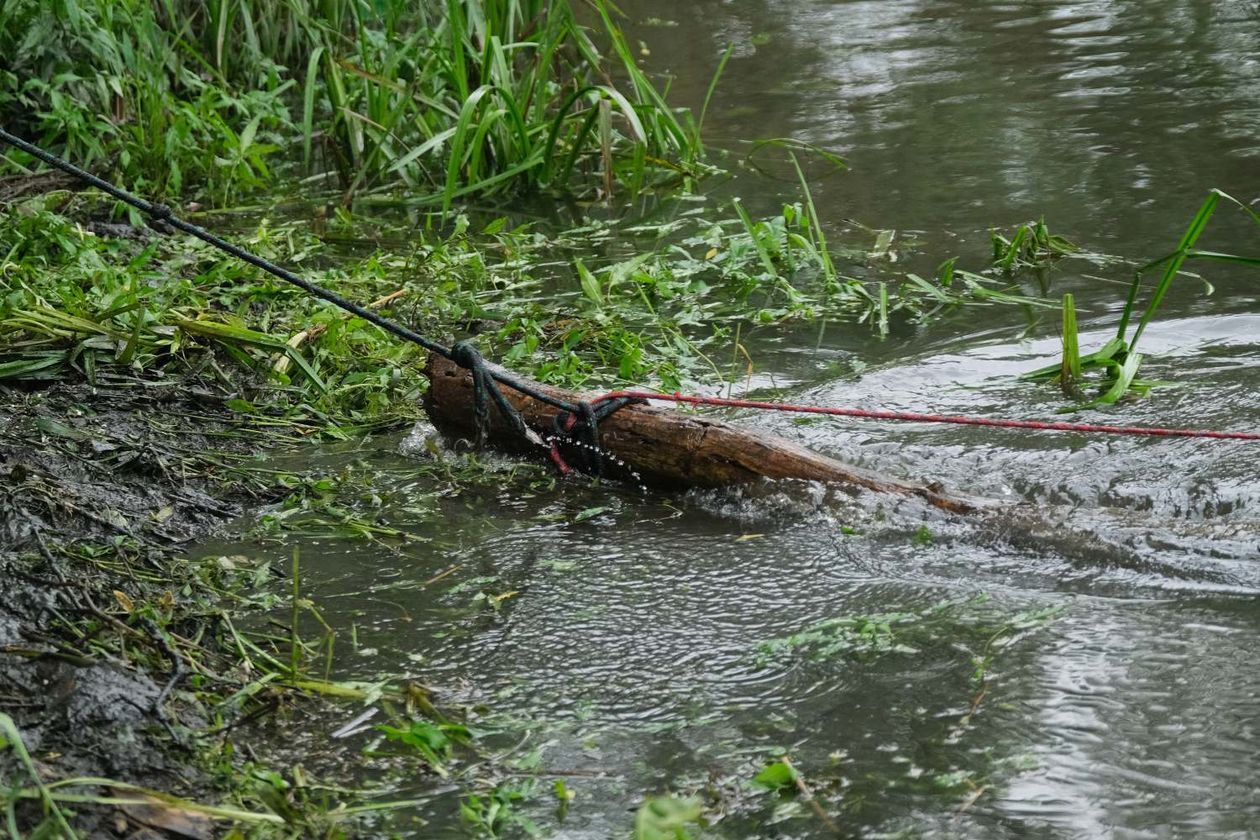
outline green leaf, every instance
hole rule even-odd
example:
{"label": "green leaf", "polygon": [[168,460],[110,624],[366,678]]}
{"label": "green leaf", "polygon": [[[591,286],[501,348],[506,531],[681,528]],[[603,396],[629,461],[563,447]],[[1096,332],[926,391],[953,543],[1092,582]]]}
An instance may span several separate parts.
{"label": "green leaf", "polygon": [[35,423],[36,427],[46,434],[80,442],[88,440],[92,437],[89,433],[71,427],[50,418],[39,418]]}
{"label": "green leaf", "polygon": [[567,804],[573,801],[577,793],[568,787],[563,779],[557,779],[553,785],[553,792],[557,800],[562,804]]}
{"label": "green leaf", "polygon": [[[1117,355],[1126,349],[1124,343],[1121,339],[1113,337],[1098,350],[1086,355],[1078,357],[1082,368],[1098,367],[1106,365]],[[1018,378],[1025,380],[1050,378],[1058,376],[1062,369],[1062,362],[1057,363],[1022,374]]]}
{"label": "green leaf", "polygon": [[1063,297],[1063,311],[1062,332],[1063,354],[1060,374],[1061,384],[1065,387],[1073,387],[1080,381],[1082,374],[1082,365],[1080,356],[1077,321],[1074,300],[1074,296],[1070,293],[1066,293]]}
{"label": "green leaf", "polygon": [[753,784],[769,791],[782,791],[786,789],[795,789],[799,773],[786,761],[781,760],[767,766],[752,779]]}
{"label": "green leaf", "polygon": [[404,729],[383,725],[377,727],[389,740],[401,743],[415,750],[437,774],[443,777],[448,775],[444,761],[449,758],[455,745],[459,743],[466,743],[471,740],[471,733],[464,725],[449,723],[435,723],[425,720],[412,721],[409,728]]}
{"label": "green leaf", "polygon": [[599,307],[604,307],[604,297],[598,280],[580,259],[576,259],[575,264],[579,277],[582,290],[586,297]]}
{"label": "green leaf", "polygon": [[1123,365],[1113,365],[1116,369],[1116,377],[1107,391],[1095,399],[1074,408],[1080,409],[1113,404],[1126,394],[1129,389],[1135,377],[1141,362],[1142,354],[1138,353],[1130,353],[1126,358]]}
{"label": "green leaf", "polygon": [[67,354],[63,352],[51,353],[25,357],[10,361],[0,363],[0,380],[4,379],[49,378],[56,375],[57,371],[52,369],[58,367],[65,361]]}
{"label": "green leaf", "polygon": [[693,799],[684,799],[672,796],[663,796],[647,798],[636,814],[633,836],[633,840],[686,840],[691,836],[687,829],[688,825],[698,822],[703,812],[701,804]]}
{"label": "green leaf", "polygon": [[176,323],[185,331],[196,335],[221,341],[232,341],[284,351],[289,347],[283,340],[267,334],[217,321],[177,318]]}

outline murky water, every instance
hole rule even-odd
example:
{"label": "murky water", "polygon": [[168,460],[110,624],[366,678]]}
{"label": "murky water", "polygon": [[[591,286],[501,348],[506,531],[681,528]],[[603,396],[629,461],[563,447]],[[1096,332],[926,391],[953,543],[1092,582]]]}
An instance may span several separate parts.
{"label": "murky water", "polygon": [[[1260,503],[1255,444],[1073,436],[851,422],[801,424],[771,416],[755,422],[848,461],[997,498],[1021,501],[1061,528],[1053,537],[958,520],[910,504],[790,487],[677,498],[577,484],[555,488],[506,464],[496,488],[449,496],[387,441],[327,459],[373,471],[386,520],[425,539],[399,548],[314,539],[302,544],[306,589],[341,635],[337,672],[348,678],[406,674],[434,687],[447,702],[477,704],[522,767],[514,782],[537,781],[537,798],[523,807],[547,834],[573,838],[625,836],[644,794],[675,790],[700,794],[722,818],[704,836],[1244,837],[1260,835]],[[622,3],[651,52],[649,67],[676,73],[676,100],[698,106],[721,49],[735,49],[705,125],[717,142],[787,135],[844,152],[854,170],[815,184],[822,217],[919,232],[917,260],[985,256],[988,229],[1044,215],[1052,228],[1093,249],[1140,259],[1169,251],[1208,187],[1248,200],[1260,193],[1260,7],[1250,2],[893,2],[634,2]],[[1048,361],[1058,345],[1053,319],[1029,324],[1021,309],[991,308],[874,340],[866,328],[832,329],[818,349],[813,336],[761,335],[758,366],[806,402],[1021,417],[1049,417],[1062,398],[1013,376]],[[1148,376],[1181,382],[1117,413],[1127,422],[1260,429],[1260,277],[1209,270],[1215,294],[1190,281],[1175,290],[1147,340]],[[768,655],[761,646],[833,617],[913,613],[900,632],[910,650],[851,649],[818,659],[805,650]],[[1083,345],[1101,345],[1115,317],[1126,270],[1071,261],[1051,275],[1051,295],[1074,289],[1085,311]],[[397,795],[427,795],[431,802],[397,824],[427,838],[462,835],[451,786],[393,780]],[[797,798],[752,792],[747,783],[778,752],[787,751],[827,817]],[[767,210],[793,196],[793,184],[750,172],[721,188]],[[1256,232],[1224,217],[1208,238],[1225,249],[1258,251]],[[560,777],[578,794],[562,823],[551,815],[550,785]],[[286,557],[291,548],[244,545],[209,549]],[[314,734],[315,750],[358,749],[369,736],[334,743]],[[863,360],[865,373],[836,378],[837,359]],[[1047,608],[1054,613],[999,634],[1000,626]],[[333,731],[341,720],[300,724],[303,731]],[[981,680],[972,660],[989,658]]]}

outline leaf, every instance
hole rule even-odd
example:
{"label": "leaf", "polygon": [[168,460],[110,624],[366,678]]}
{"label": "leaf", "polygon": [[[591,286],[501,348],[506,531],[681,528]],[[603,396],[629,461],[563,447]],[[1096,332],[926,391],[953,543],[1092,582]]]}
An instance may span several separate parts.
{"label": "leaf", "polygon": [[563,779],[558,779],[554,782],[553,791],[557,799],[563,804],[571,802],[575,799],[576,795],[575,791],[568,787]]}
{"label": "leaf", "polygon": [[795,768],[785,761],[781,760],[767,766],[752,779],[753,784],[769,791],[779,791],[795,788],[798,774]]}
{"label": "leaf", "polygon": [[176,323],[185,331],[196,335],[221,341],[233,341],[277,350],[283,352],[290,349],[285,341],[268,334],[217,321],[176,318]]}
{"label": "leaf", "polygon": [[167,836],[186,838],[193,840],[209,840],[217,835],[214,825],[214,819],[209,815],[168,803],[154,797],[141,795],[121,790],[115,790],[113,795],[129,800],[127,804],[122,804],[118,807],[132,821]]}
{"label": "leaf", "polygon": [[886,229],[879,231],[873,247],[868,256],[872,258],[879,258],[889,256],[890,249],[895,236],[896,230]]}
{"label": "leaf", "polygon": [[39,418],[34,425],[41,431],[47,434],[80,442],[91,439],[91,434],[49,418]]}
{"label": "leaf", "polygon": [[[905,280],[919,290],[931,297],[943,303],[948,303],[957,302],[957,299],[944,292],[942,289],[932,285],[918,275],[913,273],[909,273],[905,275]],[[949,285],[943,282],[942,285]]]}
{"label": "leaf", "polygon": [[[1080,357],[1079,362],[1083,368],[1104,366],[1116,355],[1127,348],[1121,339],[1113,337],[1097,351]],[[1062,369],[1062,361],[1048,366],[1024,373],[1019,376],[1020,380],[1041,379],[1058,376]]]}
{"label": "leaf", "polygon": [[636,814],[633,840],[685,840],[691,836],[686,829],[687,825],[698,822],[703,812],[701,804],[693,799],[683,799],[672,796],[662,796],[647,798]]}
{"label": "leaf", "polygon": [[604,298],[598,280],[590,270],[586,268],[582,261],[579,259],[575,261],[575,266],[578,272],[582,290],[586,297],[598,306],[602,307],[604,304]]}
{"label": "leaf", "polygon": [[1106,392],[1093,400],[1073,408],[1080,409],[1113,404],[1127,392],[1136,375],[1142,359],[1142,353],[1130,353],[1126,358],[1123,365],[1115,365],[1116,371],[1116,378]]}
{"label": "leaf", "polygon": [[472,736],[468,728],[460,724],[448,723],[436,723],[425,720],[415,720],[407,730],[384,725],[376,727],[390,740],[405,744],[418,752],[438,775],[445,777],[449,774],[444,764],[457,743],[468,743]]}
{"label": "leaf", "polygon": [[612,509],[606,506],[599,506],[597,507],[591,507],[583,510],[577,514],[573,521],[575,523],[583,522],[594,518]]}
{"label": "leaf", "polygon": [[50,378],[56,375],[57,371],[49,369],[59,366],[65,361],[67,355],[64,351],[36,356],[26,357],[0,363],[0,379],[45,378]]}
{"label": "leaf", "polygon": [[253,142],[263,115],[260,113],[255,116],[245,128],[242,132],[239,138],[239,148],[242,153],[249,149]]}

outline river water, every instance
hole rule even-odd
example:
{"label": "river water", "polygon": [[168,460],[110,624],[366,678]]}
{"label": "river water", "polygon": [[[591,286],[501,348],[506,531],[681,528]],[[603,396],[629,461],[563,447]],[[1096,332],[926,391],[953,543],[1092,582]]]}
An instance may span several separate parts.
{"label": "river water", "polygon": [[[1057,535],[1007,533],[999,524],[959,521],[912,504],[796,487],[678,497],[576,483],[558,489],[504,461],[496,486],[451,494],[444,483],[418,477],[407,442],[387,441],[325,454],[329,468],[356,461],[375,471],[386,519],[425,538],[400,548],[331,540],[301,540],[304,588],[339,634],[335,672],[348,679],[405,674],[432,686],[447,703],[472,705],[518,766],[510,782],[536,781],[536,798],[520,806],[549,837],[626,837],[643,795],[675,791],[700,796],[711,808],[706,837],[951,836],[1000,837],[1243,837],[1260,835],[1260,494],[1254,444],[1059,435],[845,421],[802,425],[773,416],[742,419],[854,463],[1028,506],[1057,526]],[[673,74],[672,101],[698,108],[722,50],[734,48],[704,124],[712,145],[736,149],[750,138],[791,137],[842,152],[853,169],[811,183],[822,219],[837,232],[854,220],[898,233],[906,262],[927,269],[948,255],[984,260],[990,229],[1038,218],[1089,249],[1142,260],[1169,252],[1209,187],[1248,201],[1260,194],[1260,4],[1238,0],[991,2],[936,0],[622,2],[651,71]],[[882,341],[865,328],[832,328],[824,338],[770,331],[757,338],[756,364],[801,402],[1020,417],[1050,417],[1063,396],[1013,377],[1054,359],[1057,315],[1030,322],[1020,308],[964,309],[928,326],[899,325]],[[1081,419],[1257,430],[1260,426],[1260,277],[1192,264],[1214,285],[1182,281],[1146,337],[1147,377],[1174,381],[1142,402]],[[1112,330],[1130,268],[1068,260],[1040,280],[1051,297],[1073,290],[1082,308],[1082,345],[1099,346]],[[394,829],[428,837],[462,837],[454,786],[387,776],[396,796],[419,795],[428,803],[398,816]],[[833,652],[763,647],[829,619],[901,613],[890,645],[846,636]],[[766,213],[797,194],[772,162],[712,187]],[[755,792],[748,781],[784,752],[816,798]],[[1204,246],[1259,252],[1256,227],[1223,210]],[[328,740],[339,720],[295,722],[308,752],[357,750],[373,736]],[[549,799],[555,777],[577,794],[562,822]],[[208,550],[287,556],[292,548],[243,543]],[[863,374],[836,376],[835,359],[861,358]]]}

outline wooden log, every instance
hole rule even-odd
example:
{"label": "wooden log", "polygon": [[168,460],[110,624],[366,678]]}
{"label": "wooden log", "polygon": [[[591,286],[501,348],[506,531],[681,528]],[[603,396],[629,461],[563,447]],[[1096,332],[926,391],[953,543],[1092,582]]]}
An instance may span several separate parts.
{"label": "wooden log", "polygon": [[[674,409],[636,404],[623,408],[599,423],[599,446],[604,453],[603,474],[668,489],[709,488],[748,483],[765,479],[793,479],[859,487],[898,496],[918,496],[940,509],[969,514],[989,507],[984,502],[947,493],[939,486],[907,482],[837,461],[779,437],[749,430],[714,419]],[[424,406],[435,427],[448,438],[472,440],[475,436],[473,383],[470,372],[447,359],[431,354],[424,370],[431,383]],[[503,385],[502,392],[522,416],[528,426],[545,439],[554,434],[555,408]],[[492,405],[489,443],[503,450],[545,457],[548,450],[520,438]],[[578,402],[587,396],[531,382],[538,390],[563,401]],[[570,442],[562,442],[561,452],[570,464],[582,464],[582,452]]]}

